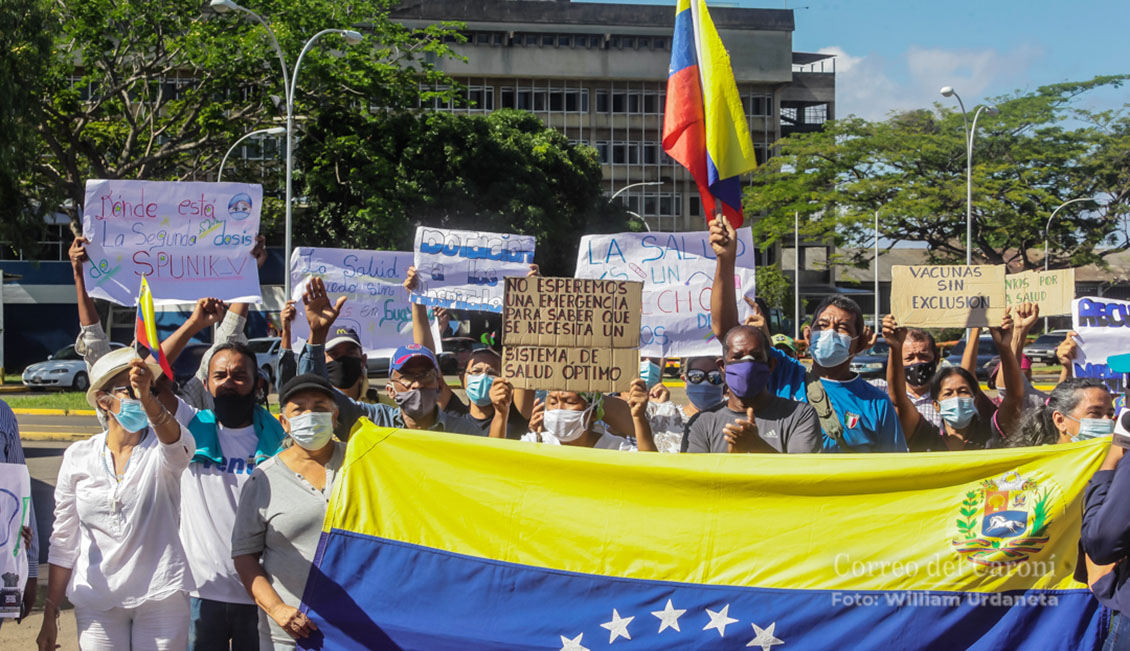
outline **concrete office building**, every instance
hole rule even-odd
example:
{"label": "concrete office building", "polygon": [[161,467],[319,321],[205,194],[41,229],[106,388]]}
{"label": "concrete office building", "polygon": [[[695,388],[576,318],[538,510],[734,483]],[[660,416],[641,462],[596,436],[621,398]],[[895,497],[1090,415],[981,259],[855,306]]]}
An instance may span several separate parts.
{"label": "concrete office building", "polygon": [[[615,194],[636,183],[662,181],[662,185],[632,187],[617,196],[633,212],[643,217],[654,232],[702,229],[703,212],[696,187],[688,172],[665,154],[661,144],[675,6],[580,3],[558,0],[428,0],[421,2],[406,2],[392,13],[395,20],[413,28],[446,20],[464,22],[466,42],[453,44],[453,49],[468,61],[433,61],[444,71],[466,87],[466,107],[436,104],[430,108],[474,113],[506,108],[528,109],[572,140],[595,147],[600,154],[607,194]],[[759,162],[771,155],[774,143],[788,133],[817,129],[834,115],[834,61],[830,55],[792,52],[793,12],[789,10],[713,7],[710,13],[728,50]]]}

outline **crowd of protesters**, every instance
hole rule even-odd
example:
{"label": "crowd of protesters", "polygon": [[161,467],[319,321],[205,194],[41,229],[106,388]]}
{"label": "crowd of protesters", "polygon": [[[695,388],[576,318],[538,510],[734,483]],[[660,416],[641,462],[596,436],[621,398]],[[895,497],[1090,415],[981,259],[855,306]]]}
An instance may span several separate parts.
{"label": "crowd of protesters", "polygon": [[[335,324],[346,298],[331,300],[321,279],[308,282],[301,302],[290,301],[281,312],[277,418],[265,406],[270,387],[243,335],[249,306],[202,296],[184,325],[160,344],[171,361],[200,330],[215,326],[214,342],[193,378],[178,386],[130,347],[112,351],[83,282],[84,240],[77,238],[71,249],[81,325],[76,347],[89,366],[88,400],[106,431],[67,448],[57,480],[54,527],[47,542],[25,531],[32,552],[47,543],[49,564],[45,615],[37,643],[42,651],[57,648],[57,618],[65,596],[74,606],[81,649],[286,649],[317,629],[299,607],[329,499],[353,429],[362,417],[382,426],[612,450],[672,453],[869,453],[932,452],[1056,444],[1112,434],[1115,411],[1111,393],[1103,382],[1069,377],[1075,343],[1070,335],[1057,352],[1064,369],[1056,388],[1046,395],[1033,387],[1021,348],[1039,312],[1025,303],[988,331],[1001,354],[990,380],[996,399],[983,392],[974,367],[976,346],[970,345],[961,366],[946,364],[931,333],[884,318],[879,328],[890,349],[885,380],[868,382],[851,371],[851,360],[876,340],[857,303],[842,295],[830,295],[817,306],[804,333],[812,365],[799,361],[797,341],[768,329],[763,305],[741,324],[733,277],[738,238],[730,225],[720,218],[710,224],[710,243],[718,260],[711,301],[712,328],[720,344],[719,355],[678,359],[687,401],[677,403],[661,380],[666,360],[641,358],[639,374],[622,393],[518,390],[503,377],[499,350],[487,347],[473,351],[460,375],[462,396],[448,385],[440,369],[426,306],[412,305],[413,337],[392,355],[383,401],[371,401],[365,351],[357,331]],[[1086,581],[1115,614],[1111,633],[1130,638],[1130,625],[1117,614],[1130,605],[1126,559],[1130,552],[1130,502],[1106,498],[1130,491],[1130,468],[1120,465],[1121,448],[1115,446],[1088,491],[1082,543]],[[14,419],[0,402],[0,435],[7,461],[22,461]],[[310,335],[296,352],[290,329],[295,318],[306,319]],[[418,286],[411,268],[403,287],[410,292]],[[26,597],[35,600],[35,567]]]}

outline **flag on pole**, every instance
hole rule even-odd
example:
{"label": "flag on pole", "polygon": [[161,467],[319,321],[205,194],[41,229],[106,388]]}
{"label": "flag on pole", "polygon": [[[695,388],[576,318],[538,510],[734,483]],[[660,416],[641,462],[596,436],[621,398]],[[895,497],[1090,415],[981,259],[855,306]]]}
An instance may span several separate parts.
{"label": "flag on pole", "polygon": [[160,347],[160,342],[156,328],[154,302],[146,277],[142,276],[137,305],[137,312],[135,333],[137,354],[143,359],[147,354],[152,356],[157,362],[163,371],[171,380],[174,376],[169,363]]}
{"label": "flag on pole", "polygon": [[736,229],[743,224],[740,176],[756,168],[756,160],[748,126],[728,55],[709,14],[705,0],[678,0],[672,45],[664,120],[663,148],[673,158],[689,170],[697,184],[707,220],[713,219],[717,206]]}
{"label": "flag on pole", "polygon": [[1102,438],[1073,444],[943,454],[740,455],[634,453],[382,428],[362,419],[348,442],[300,606],[319,629],[297,643],[300,649],[656,649],[1026,649],[1098,648],[1105,613],[1086,585],[1075,580],[1084,490],[1111,444]]}

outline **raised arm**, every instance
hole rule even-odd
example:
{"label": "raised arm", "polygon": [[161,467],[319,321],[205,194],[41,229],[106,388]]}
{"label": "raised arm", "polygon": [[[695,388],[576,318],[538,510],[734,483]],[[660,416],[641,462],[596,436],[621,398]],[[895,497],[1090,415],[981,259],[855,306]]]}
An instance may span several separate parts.
{"label": "raised arm", "polygon": [[205,329],[214,325],[224,319],[228,308],[223,302],[215,298],[202,298],[197,300],[193,310],[188,319],[171,335],[161,342],[161,348],[170,364],[176,360],[192,337]]}
{"label": "raised arm", "polygon": [[141,359],[134,359],[131,364],[129,379],[130,384],[139,399],[151,425],[159,440],[166,445],[171,445],[178,442],[181,436],[181,426],[151,392],[153,378],[147,365]]}
{"label": "raised arm", "polygon": [[[414,343],[418,344],[436,352],[436,346],[433,338],[427,313],[427,306],[422,304],[410,302],[411,309]],[[408,266],[403,286],[409,294],[417,291],[419,284],[419,278],[415,266]]]}
{"label": "raised arm", "polygon": [[734,277],[737,249],[737,233],[727,219],[718,214],[715,220],[711,222],[709,240],[716,257],[716,269],[712,287],[711,304],[711,325],[713,333],[720,341],[730,329],[739,324]]}
{"label": "raised arm", "polygon": [[961,364],[962,368],[968,371],[976,377],[977,375],[977,361],[981,328],[976,326],[975,328],[970,329],[963,354]]}
{"label": "raised arm", "polygon": [[493,380],[489,392],[489,396],[494,409],[494,414],[492,418],[489,433],[490,438],[507,438],[508,421],[513,395],[513,386],[507,381],[500,377]]}
{"label": "raised arm", "polygon": [[1039,316],[1039,308],[1037,303],[1025,302],[1016,307],[1014,319],[1014,328],[1011,340],[1012,351],[1017,360],[1021,359],[1028,335],[1038,320]]}
{"label": "raised arm", "polygon": [[628,397],[628,401],[638,450],[642,452],[658,452],[647,415],[647,407],[649,400],[649,394],[644,380],[638,378],[632,382]]}
{"label": "raised arm", "polygon": [[1061,366],[1061,372],[1057,384],[1059,384],[1073,377],[1073,360],[1077,353],[1078,345],[1075,339],[1078,333],[1071,331],[1067,335],[1063,342],[1060,343],[1056,350],[1056,356]]}
{"label": "raised arm", "polygon": [[906,328],[899,327],[893,315],[888,314],[882,321],[882,331],[884,339],[889,345],[889,354],[886,374],[888,395],[895,408],[908,443],[914,435],[921,420],[921,415],[907,394],[902,350],[906,335]]}
{"label": "raised arm", "polygon": [[1007,308],[1000,328],[990,328],[990,333],[1000,352],[1001,363],[999,377],[1003,379],[1005,395],[1000,405],[996,416],[999,428],[1007,436],[1012,434],[1019,423],[1023,401],[1025,397],[1024,378],[1018,360],[1009,344],[1014,326],[1010,308]]}

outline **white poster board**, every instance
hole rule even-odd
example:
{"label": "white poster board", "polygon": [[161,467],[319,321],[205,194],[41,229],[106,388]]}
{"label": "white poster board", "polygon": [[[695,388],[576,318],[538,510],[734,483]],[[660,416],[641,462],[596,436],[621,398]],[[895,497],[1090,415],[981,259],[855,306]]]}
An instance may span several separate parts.
{"label": "white poster board", "polygon": [[1113,390],[1119,392],[1122,374],[1111,371],[1107,364],[1108,356],[1130,352],[1130,302],[1098,297],[1087,297],[1074,300],[1072,304],[1072,315],[1073,329],[1077,334],[1078,351],[1073,363],[1074,377],[1084,378],[1088,377],[1106,380]]}
{"label": "white poster board", "polygon": [[406,270],[413,264],[413,254],[408,252],[299,247],[292,252],[290,263],[292,294],[298,313],[292,325],[292,335],[298,339],[308,339],[310,330],[303,311],[302,295],[310,278],[317,277],[323,279],[331,304],[343,295],[348,298],[334,326],[354,329],[360,337],[364,351],[370,357],[388,357],[399,347],[413,342],[411,310],[407,292],[403,287]]}
{"label": "white poster board", "polygon": [[147,276],[156,304],[193,302],[202,297],[214,297],[231,302],[261,302],[257,262],[251,255],[259,229],[262,190],[260,185],[239,183],[161,182],[126,180],[88,180],[86,186],[83,225],[90,262],[85,267],[87,290],[91,296],[127,306],[134,306],[142,275]]}
{"label": "white poster board", "polygon": [[[721,354],[721,343],[712,336],[710,304],[716,259],[706,231],[675,233],[626,233],[584,236],[581,240],[575,276],[581,278],[643,281],[640,351],[643,356],[664,357],[683,357]],[[747,227],[737,230],[738,247],[735,271],[735,280],[739,317],[743,321],[752,311],[742,296],[755,297],[755,263],[751,229]]]}
{"label": "white poster board", "polygon": [[0,618],[15,618],[19,616],[23,593],[29,573],[27,549],[21,534],[22,527],[29,526],[31,500],[30,479],[26,465],[2,463],[0,467]]}
{"label": "white poster board", "polygon": [[414,258],[420,281],[419,289],[409,297],[412,302],[438,307],[501,313],[503,308],[504,276],[526,276],[534,259],[535,240],[532,236],[418,227],[415,235]]}

